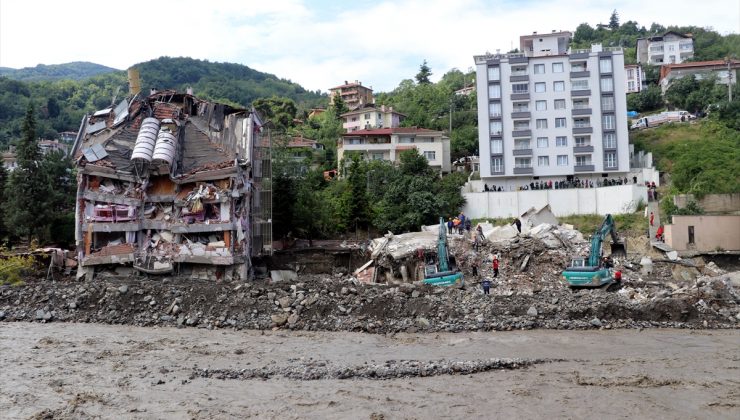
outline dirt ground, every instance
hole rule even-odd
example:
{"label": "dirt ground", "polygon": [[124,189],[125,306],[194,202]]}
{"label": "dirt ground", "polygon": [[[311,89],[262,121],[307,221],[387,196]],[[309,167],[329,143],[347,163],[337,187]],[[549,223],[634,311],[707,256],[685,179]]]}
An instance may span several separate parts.
{"label": "dirt ground", "polygon": [[[67,323],[14,323],[0,323],[0,362],[4,370],[0,384],[0,412],[3,418],[277,418],[354,418],[363,419],[438,418],[740,418],[740,331],[671,329],[563,331],[549,330],[381,335],[344,332],[206,330],[202,328],[173,328]],[[205,369],[300,369],[309,362],[350,369],[393,361],[478,361],[493,358],[517,358],[539,362],[525,367],[464,375],[454,374],[379,380],[371,378],[298,380],[277,376],[267,379],[218,379],[194,374]]]}

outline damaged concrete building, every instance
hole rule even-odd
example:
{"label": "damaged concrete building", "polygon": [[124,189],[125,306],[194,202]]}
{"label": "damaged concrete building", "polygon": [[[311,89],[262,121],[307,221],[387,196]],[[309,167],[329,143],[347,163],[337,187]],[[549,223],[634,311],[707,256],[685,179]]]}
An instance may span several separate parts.
{"label": "damaged concrete building", "polygon": [[271,253],[270,137],[256,112],[199,99],[189,93],[159,91],[144,97],[139,95],[84,118],[72,151],[77,168],[76,243],[79,264],[78,277],[85,275],[92,278],[97,269],[126,266],[148,274],[173,274],[205,279],[249,278],[253,273],[251,258]]}

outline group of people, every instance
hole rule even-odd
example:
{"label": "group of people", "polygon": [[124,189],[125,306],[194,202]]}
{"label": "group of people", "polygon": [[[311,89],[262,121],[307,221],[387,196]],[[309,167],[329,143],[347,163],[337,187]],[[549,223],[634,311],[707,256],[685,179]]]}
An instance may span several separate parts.
{"label": "group of people", "polygon": [[447,225],[447,230],[449,234],[457,233],[461,235],[467,231],[468,233],[472,228],[472,221],[461,212],[459,215],[453,218],[452,217],[448,218]]}
{"label": "group of people", "polygon": [[[494,255],[491,265],[493,272],[493,277],[496,278],[498,277],[500,264],[498,257],[498,255]],[[490,289],[492,285],[492,280],[488,277],[484,277],[481,281],[481,285],[483,289],[484,294],[490,294]],[[474,262],[471,267],[473,276],[478,276],[478,270],[477,263]]]}
{"label": "group of people", "polygon": [[[536,190],[561,189],[582,188],[590,188],[611,186],[624,185],[628,185],[629,181],[627,177],[621,178],[614,178],[598,179],[594,182],[593,180],[581,179],[575,177],[571,179],[562,180],[553,182],[552,180],[542,181],[534,181],[517,187],[517,191]],[[500,192],[505,190],[502,187],[493,185],[489,188],[488,184],[484,184],[484,192]],[[633,176],[632,179],[633,184],[637,184],[637,176]],[[654,190],[654,184],[653,182],[653,192]]]}
{"label": "group of people", "polygon": [[655,182],[650,182],[646,181],[645,184],[648,189],[648,201],[658,201],[658,193]]}

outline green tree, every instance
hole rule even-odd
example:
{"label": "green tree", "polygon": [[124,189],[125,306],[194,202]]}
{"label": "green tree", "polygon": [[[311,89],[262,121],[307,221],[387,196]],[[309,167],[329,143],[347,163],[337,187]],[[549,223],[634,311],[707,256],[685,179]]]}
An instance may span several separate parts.
{"label": "green tree", "polygon": [[589,44],[591,41],[595,40],[596,34],[595,29],[587,23],[581,23],[577,27],[573,37],[573,42],[580,46]]}
{"label": "green tree", "polygon": [[419,71],[415,77],[418,84],[427,84],[431,83],[429,78],[432,74],[430,67],[427,65],[427,61],[425,59],[420,66]]}
{"label": "green tree", "polygon": [[288,98],[281,98],[273,96],[274,97],[257,99],[251,104],[266,121],[272,122],[276,130],[284,132],[294,125],[292,121],[296,118],[297,108],[295,102]]}
{"label": "green tree", "polygon": [[620,25],[619,24],[619,16],[615,8],[610,16],[608,27],[613,30],[619,29]]}
{"label": "green tree", "polygon": [[627,97],[627,102],[628,110],[633,111],[642,112],[660,109],[664,105],[660,87],[656,86],[650,86],[637,93],[629,94]]}
{"label": "green tree", "polygon": [[349,109],[340,94],[336,94],[333,98],[330,106],[330,110],[335,119],[341,120],[341,115],[349,111]]}

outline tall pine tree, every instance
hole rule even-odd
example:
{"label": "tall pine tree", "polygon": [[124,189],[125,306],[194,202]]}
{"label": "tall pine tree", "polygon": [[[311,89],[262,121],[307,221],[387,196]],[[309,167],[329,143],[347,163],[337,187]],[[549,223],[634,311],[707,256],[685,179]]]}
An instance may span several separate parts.
{"label": "tall pine tree", "polygon": [[430,84],[431,82],[429,78],[432,74],[430,67],[427,65],[427,61],[425,59],[420,67],[419,73],[415,77],[418,84]]}
{"label": "tall pine tree", "polygon": [[48,202],[51,196],[53,186],[47,180],[47,175],[41,166],[41,156],[36,138],[36,124],[34,106],[29,104],[24,121],[21,140],[18,145],[16,154],[18,166],[11,172],[5,190],[5,198],[3,206],[6,225],[10,231],[18,236],[27,238],[29,242],[33,238],[41,239],[43,233],[56,209],[50,207]]}

